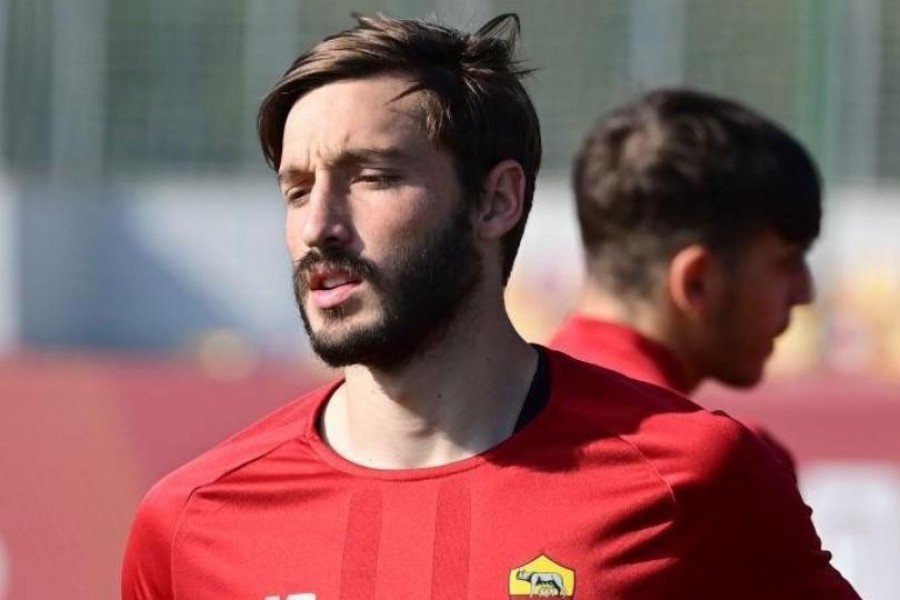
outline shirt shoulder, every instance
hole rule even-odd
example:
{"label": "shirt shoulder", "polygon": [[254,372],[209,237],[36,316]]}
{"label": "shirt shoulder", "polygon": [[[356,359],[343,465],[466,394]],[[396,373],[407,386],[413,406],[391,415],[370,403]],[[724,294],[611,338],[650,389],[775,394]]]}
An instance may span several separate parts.
{"label": "shirt shoulder", "polygon": [[[676,357],[661,345],[646,338],[629,326],[574,314],[563,323],[551,341],[551,347],[584,361],[602,366],[636,379],[650,383],[681,393],[686,393],[687,387],[682,369]],[[759,424],[742,420],[742,424],[759,437],[780,462],[788,466],[796,480],[796,464],[790,450]]]}
{"label": "shirt shoulder", "polygon": [[800,498],[792,472],[755,433],[721,411],[712,412],[675,393],[551,351],[558,392],[568,405],[567,420],[579,424],[575,430],[596,436],[599,430],[628,444],[668,489],[674,509],[670,534],[682,540],[693,540],[693,550],[683,546],[685,569],[701,588],[720,591],[716,597],[819,598],[854,599],[859,597],[830,564],[830,554],[823,550],[810,518],[810,511]]}
{"label": "shirt shoulder", "polygon": [[565,421],[578,424],[571,431],[581,433],[582,442],[612,436],[631,449],[631,462],[643,464],[667,490],[672,500],[675,515],[692,516],[703,510],[726,490],[735,487],[735,479],[744,468],[761,473],[763,482],[767,476],[780,477],[784,468],[750,430],[724,412],[707,410],[686,397],[667,389],[638,380],[600,366],[582,362],[563,353],[551,351],[553,368],[551,378],[555,378],[554,390],[560,395],[566,411]]}
{"label": "shirt shoulder", "polygon": [[312,391],[290,402],[160,479],[146,494],[138,506],[129,537],[122,569],[122,598],[126,600],[164,600],[171,597],[171,576],[169,572],[172,546],[183,510],[194,492],[261,458],[302,434],[315,416],[317,409],[336,386],[332,384]]}
{"label": "shirt shoulder", "polygon": [[265,416],[164,477],[154,487],[148,495],[171,494],[179,495],[193,489],[215,481],[225,475],[261,457],[283,444],[301,436],[306,430],[321,404],[335,388],[337,384],[330,384],[304,394]]}
{"label": "shirt shoulder", "polygon": [[735,447],[745,444],[750,433],[739,423],[725,413],[708,411],[680,394],[597,365],[583,362],[560,352],[552,350],[554,390],[563,396],[569,410],[575,413],[570,417],[615,436],[632,446],[657,469],[663,478],[688,470],[699,476],[706,476],[717,469]]}

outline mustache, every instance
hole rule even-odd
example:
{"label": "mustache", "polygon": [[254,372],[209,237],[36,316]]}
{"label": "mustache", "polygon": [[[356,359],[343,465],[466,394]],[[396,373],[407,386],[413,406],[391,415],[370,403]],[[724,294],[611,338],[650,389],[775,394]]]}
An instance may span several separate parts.
{"label": "mustache", "polygon": [[294,285],[299,288],[308,284],[310,271],[316,267],[345,270],[353,276],[371,281],[376,279],[377,269],[373,263],[363,258],[352,255],[340,248],[327,248],[323,249],[312,249],[294,263],[293,270]]}

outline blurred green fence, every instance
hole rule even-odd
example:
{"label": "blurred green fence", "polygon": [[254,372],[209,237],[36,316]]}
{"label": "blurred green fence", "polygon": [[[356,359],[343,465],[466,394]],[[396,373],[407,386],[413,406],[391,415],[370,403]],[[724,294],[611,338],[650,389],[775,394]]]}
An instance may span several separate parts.
{"label": "blurred green fence", "polygon": [[310,0],[153,0],[0,0],[0,139],[4,164],[15,176],[60,177],[96,180],[123,175],[183,172],[264,172],[253,131],[257,102],[297,53],[329,33],[351,25],[350,12],[382,12],[404,17],[434,16],[470,29],[497,12],[516,11],[523,19],[523,57],[538,70],[530,82],[544,125],[547,170],[564,173],[584,131],[604,110],[647,87],[685,84],[741,99],[783,122],[810,146],[829,178],[840,183],[894,179],[900,176],[900,125],[892,112],[900,97],[900,2],[889,0],[621,0],[514,1]]}

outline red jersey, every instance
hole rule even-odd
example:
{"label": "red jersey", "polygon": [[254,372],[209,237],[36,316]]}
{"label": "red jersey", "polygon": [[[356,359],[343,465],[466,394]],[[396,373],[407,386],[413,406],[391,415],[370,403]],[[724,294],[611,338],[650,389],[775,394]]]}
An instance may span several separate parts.
{"label": "red jersey", "polygon": [[644,336],[631,327],[578,314],[569,316],[552,338],[549,346],[584,361],[622,373],[630,377],[685,394],[690,391],[683,368],[675,355],[664,346]]}
{"label": "red jersey", "polygon": [[547,350],[550,392],[543,410],[510,437],[485,453],[444,466],[407,470],[374,470],[346,461],[332,451],[319,434],[316,421],[337,384],[307,394],[159,481],[141,502],[123,563],[123,600],[326,600],[387,599],[482,600],[552,596],[585,600],[626,599],[850,599],[859,597],[829,564],[794,485],[752,434],[728,417],[704,411],[683,397]]}
{"label": "red jersey", "polygon": [[[624,374],[632,378],[651,383],[686,395],[690,390],[680,362],[672,352],[662,345],[642,335],[634,329],[625,325],[576,314],[569,317],[551,339],[550,347],[568,354],[581,360],[605,367]],[[790,468],[792,475],[796,480],[796,462],[790,450],[759,424],[751,421],[743,421],[745,425],[766,443],[780,461]]]}

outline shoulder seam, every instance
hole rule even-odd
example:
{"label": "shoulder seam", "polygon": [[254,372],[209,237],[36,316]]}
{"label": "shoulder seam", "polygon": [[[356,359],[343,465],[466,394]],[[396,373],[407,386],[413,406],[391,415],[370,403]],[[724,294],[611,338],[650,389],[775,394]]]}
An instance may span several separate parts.
{"label": "shoulder seam", "polygon": [[648,466],[659,481],[665,486],[671,501],[674,511],[674,515],[673,519],[678,517],[680,510],[678,501],[674,491],[671,485],[665,478],[650,458],[634,443],[628,439],[622,434],[614,433],[615,437],[620,440],[638,453],[644,463]]}
{"label": "shoulder seam", "polygon": [[201,489],[214,484],[226,477],[253,463],[262,459],[286,445],[295,441],[298,438],[292,437],[278,443],[274,446],[248,459],[221,473],[211,480],[204,482],[193,487],[187,496],[179,512],[178,518],[174,526],[170,542],[170,581],[173,600],[177,600],[177,596],[175,586],[175,550],[177,541],[186,512],[186,510],[195,493]]}
{"label": "shoulder seam", "polygon": [[[626,435],[603,425],[601,429],[611,436],[621,441],[634,450],[651,470],[653,474],[664,486],[668,494],[674,510],[673,519],[678,517],[680,509],[676,495],[671,485],[665,478],[653,462],[640,447],[625,437]],[[617,383],[631,388],[640,393],[646,393],[649,388],[655,395],[660,390],[658,386],[626,376],[621,373],[568,355],[553,348],[549,348],[551,352],[565,356],[570,360],[590,366],[596,372],[603,372],[607,379],[611,379]],[[679,396],[667,390],[661,390],[670,396]]]}

